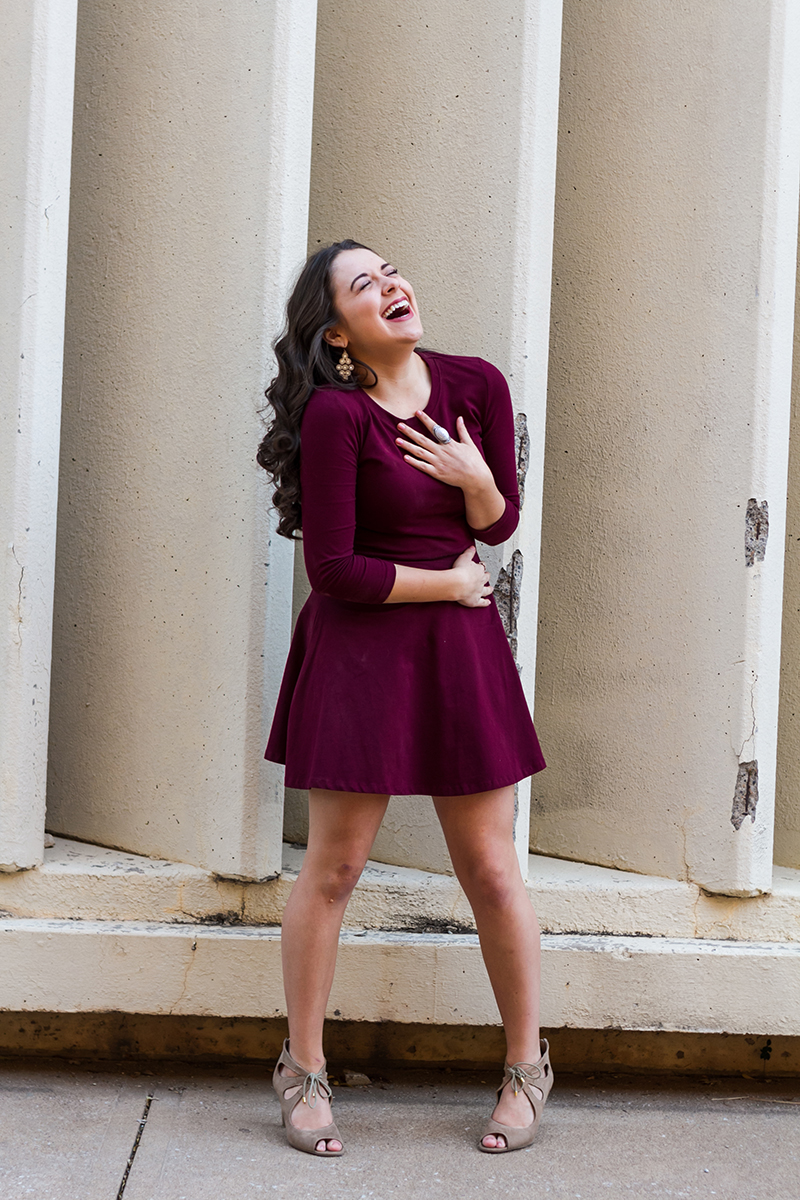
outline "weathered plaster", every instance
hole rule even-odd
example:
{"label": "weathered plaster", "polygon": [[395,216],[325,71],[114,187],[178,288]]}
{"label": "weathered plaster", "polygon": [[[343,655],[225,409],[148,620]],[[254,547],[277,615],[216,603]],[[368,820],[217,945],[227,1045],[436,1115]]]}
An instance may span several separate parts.
{"label": "weathered plaster", "polygon": [[800,868],[800,288],[796,287],[791,423],[790,429],[787,518],[785,552],[784,601],[782,624],[780,698],[776,779],[775,848],[775,862],[787,867]]}
{"label": "weathered plaster", "polygon": [[[770,889],[786,470],[800,140],[799,9],[783,0],[676,7],[566,1],[557,184],[552,328],[536,715],[548,767],[533,783],[532,847],[544,853],[690,881],[712,892],[751,896]],[[760,800],[754,819],[735,829],[729,819],[739,764],[758,760]],[[748,566],[744,542],[748,502],[769,503],[770,546]]]}
{"label": "weathered plaster", "polygon": [[[5,969],[0,984],[0,1008],[17,1011],[96,1011],[273,1017],[285,1014],[281,980],[279,931],[275,928],[180,926],[142,922],[28,921],[0,919],[0,941]],[[788,1035],[800,1033],[800,955],[789,945],[633,937],[543,936],[542,1022],[550,1026],[606,1027]],[[332,1019],[487,1025],[500,1021],[474,935],[365,932],[344,932],[328,1012]]]}
{"label": "weathered plaster", "polygon": [[4,9],[0,96],[4,131],[0,144],[0,277],[0,612],[0,873],[30,868],[42,861],[45,803],[61,393],[70,183],[71,130],[74,83],[76,0],[33,0]]}
{"label": "weathered plaster", "polygon": [[[425,328],[424,344],[447,352],[488,358],[507,373],[518,418],[526,414],[529,437],[525,446],[520,426],[520,467],[527,467],[524,508],[518,532],[503,552],[481,550],[494,578],[515,549],[526,559],[515,650],[527,699],[532,706],[535,665],[541,492],[560,47],[561,0],[481,0],[458,9],[411,0],[400,9],[387,0],[361,5],[320,0],[309,235],[309,248],[350,235],[393,258],[415,285]],[[530,781],[520,782],[515,838],[523,874],[527,869]],[[385,830],[375,853],[391,862],[419,861],[415,845],[411,855]],[[431,832],[415,815],[412,825],[420,830],[419,856],[430,862]],[[356,52],[360,85],[354,90],[344,67]]]}
{"label": "weathered plaster", "polygon": [[255,465],[264,387],[272,371],[270,342],[280,326],[289,281],[305,255],[316,17],[315,0],[232,3],[190,15],[179,0],[100,2],[80,6],[74,149],[75,200],[71,222],[48,823],[62,833],[197,864],[234,877],[263,878],[280,869],[282,771],[263,761],[265,733],[287,650],[291,607],[292,546],[274,534],[266,475]]}
{"label": "weathered plaster", "polygon": [[[285,904],[302,862],[303,850],[285,845],[282,876],[266,883],[245,884],[220,879],[202,868],[136,856],[59,838],[46,853],[42,869],[0,880],[0,913],[32,919],[71,917],[88,920],[265,925],[280,925]],[[746,900],[708,895],[694,884],[539,856],[530,856],[528,892],[545,932],[609,935],[800,942],[800,872],[776,867],[771,895]],[[454,932],[474,930],[472,914],[462,890],[451,875],[371,861],[348,904],[344,922],[348,928],[406,932]]]}

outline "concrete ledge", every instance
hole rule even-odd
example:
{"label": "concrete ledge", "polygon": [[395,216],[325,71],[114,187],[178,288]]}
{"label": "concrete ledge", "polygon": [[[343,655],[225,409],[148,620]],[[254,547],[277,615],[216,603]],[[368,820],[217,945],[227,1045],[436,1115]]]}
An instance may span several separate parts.
{"label": "concrete ledge", "polygon": [[[303,848],[284,846],[283,873],[278,879],[246,884],[223,880],[196,866],[153,859],[57,837],[41,869],[0,877],[0,911],[21,918],[266,925],[279,925],[289,892],[302,863]],[[800,942],[800,872],[775,867],[772,895],[748,899],[711,896],[686,882],[531,855],[529,892],[545,932],[718,939],[757,942]],[[370,862],[348,906],[346,921],[349,928],[407,932],[473,932],[473,915],[454,877]]]}
{"label": "concrete ledge", "polygon": [[[287,1033],[286,1020],[119,1013],[54,1013],[0,1012],[0,1057],[66,1057],[73,1061],[190,1061],[194,1063],[260,1062],[271,1069]],[[669,1074],[742,1075],[753,1077],[800,1076],[800,1038],[639,1031],[544,1029],[557,1070],[603,1074],[664,1072]],[[463,1067],[491,1065],[494,1069],[504,1056],[503,1032],[500,1026],[428,1025],[391,1022],[371,1023],[335,1020],[326,1026],[326,1051],[332,1068],[357,1065],[377,1070],[390,1064]]]}
{"label": "concrete ledge", "polygon": [[[15,919],[0,920],[0,948],[4,969],[0,984],[0,1008],[11,1011],[118,1012],[233,1017],[283,1017],[279,929],[264,927]],[[662,1030],[800,1036],[800,953],[795,945],[666,938],[544,935],[542,1021],[549,1027],[572,1026],[585,1029]],[[414,934],[364,930],[344,933],[328,1015],[352,1021],[484,1026],[498,1024],[498,1016],[474,934]]]}

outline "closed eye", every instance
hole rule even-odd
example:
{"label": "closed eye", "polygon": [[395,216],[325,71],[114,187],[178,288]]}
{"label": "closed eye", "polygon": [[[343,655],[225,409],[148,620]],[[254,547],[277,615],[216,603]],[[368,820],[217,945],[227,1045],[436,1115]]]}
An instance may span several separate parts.
{"label": "closed eye", "polygon": [[[391,268],[391,269],[384,271],[384,276],[388,277],[399,274],[397,268]],[[372,281],[367,279],[358,290],[359,293],[363,291],[366,287],[370,285]]]}

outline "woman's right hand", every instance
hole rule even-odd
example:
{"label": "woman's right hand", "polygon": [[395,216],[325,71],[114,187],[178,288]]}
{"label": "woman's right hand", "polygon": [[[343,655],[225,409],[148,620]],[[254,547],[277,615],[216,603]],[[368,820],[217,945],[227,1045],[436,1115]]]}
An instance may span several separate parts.
{"label": "woman's right hand", "polygon": [[485,607],[489,605],[492,589],[489,574],[483,563],[474,561],[475,549],[474,545],[467,548],[455,561],[451,570],[455,573],[456,583],[456,602],[467,607]]}

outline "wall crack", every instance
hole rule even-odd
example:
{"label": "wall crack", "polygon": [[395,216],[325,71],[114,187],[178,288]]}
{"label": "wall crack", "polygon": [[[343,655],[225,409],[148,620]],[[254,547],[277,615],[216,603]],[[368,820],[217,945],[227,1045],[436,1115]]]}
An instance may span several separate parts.
{"label": "wall crack", "polygon": [[185,966],[181,992],[174,1003],[170,1008],[170,1015],[173,1015],[183,1001],[188,990],[189,976],[196,959],[197,941],[194,937],[191,948],[191,956]]}
{"label": "wall crack", "polygon": [[25,569],[24,565],[20,563],[16,555],[15,545],[12,542],[9,547],[12,556],[19,570],[18,589],[18,598],[16,608],[17,640],[18,648],[21,647],[22,641],[23,607],[23,590]]}

